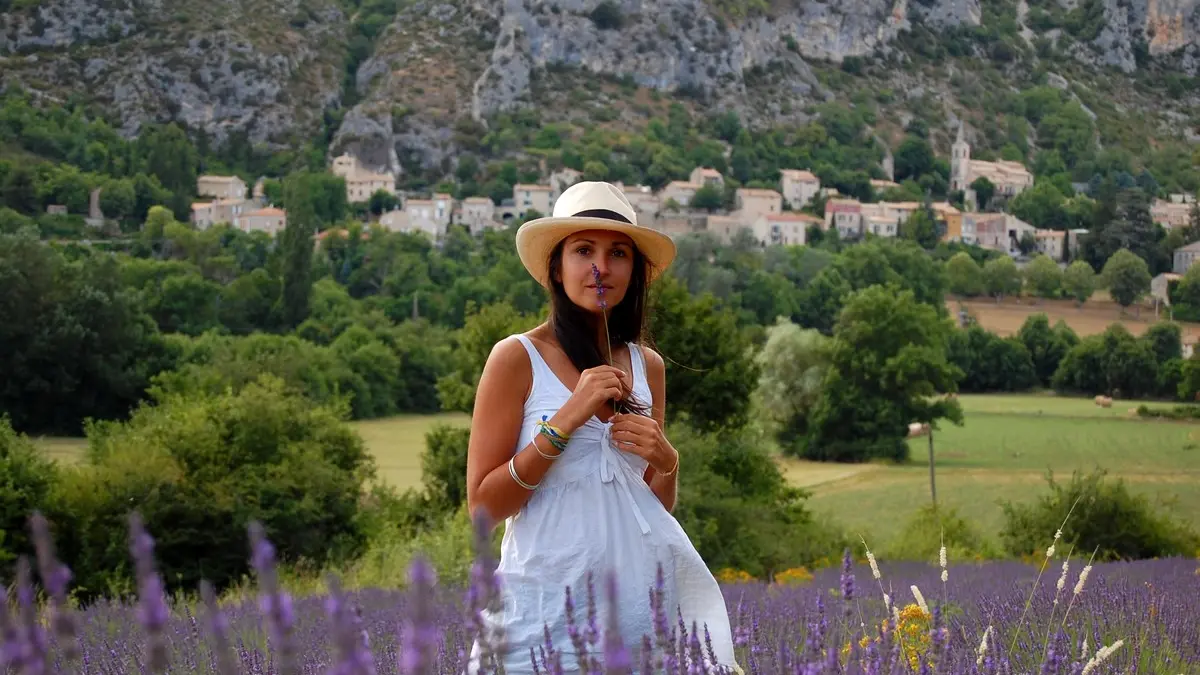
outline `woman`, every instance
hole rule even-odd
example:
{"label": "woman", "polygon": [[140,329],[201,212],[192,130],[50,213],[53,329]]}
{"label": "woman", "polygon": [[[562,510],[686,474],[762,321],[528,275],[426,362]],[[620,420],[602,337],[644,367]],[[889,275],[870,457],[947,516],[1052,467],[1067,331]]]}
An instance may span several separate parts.
{"label": "woman", "polygon": [[[649,283],[671,263],[676,251],[671,238],[636,223],[636,213],[620,191],[608,183],[583,182],[563,191],[551,216],[523,224],[515,237],[519,256],[531,275],[551,292],[551,311],[547,323],[496,344],[486,363],[477,389],[467,462],[468,506],[473,515],[481,511],[493,522],[506,521],[498,572],[504,608],[484,618],[505,636],[501,655],[507,673],[532,673],[531,651],[544,644],[547,629],[568,673],[577,670],[575,649],[569,638],[564,604],[569,586],[578,626],[586,626],[587,573],[595,579],[598,625],[604,626],[609,615],[602,583],[613,570],[618,584],[617,610],[623,643],[638,657],[643,635],[655,636],[650,596],[660,564],[663,572],[663,604],[669,626],[675,627],[681,615],[687,629],[707,629],[718,664],[739,671],[734,661],[728,613],[718,585],[671,512],[676,502],[679,455],[662,430],[665,411],[665,368],[661,356],[641,344]],[[477,670],[480,645],[476,644],[469,672]],[[601,658],[602,637],[592,653]]]}

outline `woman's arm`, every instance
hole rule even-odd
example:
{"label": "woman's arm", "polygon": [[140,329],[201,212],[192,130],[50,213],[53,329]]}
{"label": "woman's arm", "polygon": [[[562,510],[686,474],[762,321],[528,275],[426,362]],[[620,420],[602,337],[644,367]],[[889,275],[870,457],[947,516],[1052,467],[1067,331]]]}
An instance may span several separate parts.
{"label": "woman's arm", "polygon": [[661,356],[652,349],[642,346],[641,348],[646,364],[647,377],[653,400],[652,416],[661,430],[659,442],[665,454],[675,458],[674,469],[667,469],[668,473],[662,475],[652,466],[647,467],[644,478],[651,489],[669,512],[673,510],[677,499],[678,453],[671,444],[665,433],[665,412],[666,402],[665,379],[665,365]]}
{"label": "woman's arm", "polygon": [[[523,422],[523,406],[531,388],[532,378],[529,358],[520,342],[515,340],[502,340],[494,347],[486,363],[477,388],[472,418],[467,461],[467,500],[469,513],[474,517],[481,509],[494,527],[508,517],[520,511],[533,493],[513,480],[508,468]],[[553,463],[527,446],[515,455],[514,467],[520,479],[531,485],[537,485]],[[553,455],[558,452],[546,439],[538,436],[534,441],[542,452]]]}

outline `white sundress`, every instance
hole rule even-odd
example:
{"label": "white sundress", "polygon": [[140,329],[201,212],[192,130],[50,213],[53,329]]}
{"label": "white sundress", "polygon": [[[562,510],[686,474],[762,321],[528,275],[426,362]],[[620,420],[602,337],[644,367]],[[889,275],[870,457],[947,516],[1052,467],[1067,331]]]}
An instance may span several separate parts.
{"label": "white sundress", "polygon": [[[581,632],[587,627],[587,574],[592,571],[599,638],[591,650],[602,661],[605,627],[609,618],[605,586],[609,569],[616,570],[619,620],[623,644],[636,655],[646,634],[656,643],[649,591],[655,587],[658,562],[663,566],[664,602],[669,628],[676,628],[681,613],[689,635],[694,621],[703,647],[706,626],[718,664],[741,672],[735,661],[727,606],[718,584],[674,516],[668,512],[643,479],[647,461],[611,446],[610,425],[594,417],[574,431],[563,455],[555,461],[523,508],[506,520],[497,575],[504,604],[503,611],[484,612],[484,621],[504,635],[503,666],[509,674],[533,673],[529,648],[540,654],[547,626],[566,673],[578,672],[575,649],[568,636],[565,610],[566,586],[570,586],[576,624]],[[517,334],[532,363],[532,389],[525,402],[522,427],[514,452],[532,442],[543,414],[551,418],[572,395],[526,336]],[[636,399],[652,405],[643,355],[637,345],[629,344]],[[479,643],[474,644],[466,671],[472,675],[478,671]]]}

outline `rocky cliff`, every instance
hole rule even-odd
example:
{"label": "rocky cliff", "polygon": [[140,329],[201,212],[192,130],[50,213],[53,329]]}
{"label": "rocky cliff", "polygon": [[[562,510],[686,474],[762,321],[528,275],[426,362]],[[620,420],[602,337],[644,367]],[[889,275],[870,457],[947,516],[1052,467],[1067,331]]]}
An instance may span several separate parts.
{"label": "rocky cliff", "polygon": [[[906,60],[904,35],[919,26],[929,38],[997,29],[988,22],[1018,22],[1030,61],[1038,43],[1050,42],[1078,63],[1133,73],[1150,63],[1194,77],[1200,64],[1200,0],[993,0],[981,6],[981,0],[778,0],[754,5],[770,8],[731,18],[728,0],[402,0],[399,11],[354,75],[356,102],[342,119],[330,152],[350,149],[377,167],[447,165],[465,138],[484,133],[488,116],[536,103],[549,119],[572,115],[555,73],[569,72],[578,86],[618,80],[669,93],[688,93],[715,107],[736,110],[748,119],[794,119],[810,104],[833,97],[813,69],[852,57]],[[323,110],[342,101],[342,82],[353,0],[213,0],[201,5],[185,0],[48,0],[0,15],[0,86],[21,87],[58,101],[76,94],[111,107],[131,135],[147,120],[179,119],[223,139],[232,130],[244,130],[254,143],[312,136],[318,129]],[[919,92],[929,88],[925,82],[912,82]]]}
{"label": "rocky cliff", "polygon": [[214,0],[201,4],[180,0],[44,0],[29,8],[0,14],[0,87],[15,87],[34,92],[51,104],[74,97],[104,105],[121,120],[121,131],[132,136],[145,122],[177,120],[208,131],[220,143],[233,130],[243,131],[252,142],[281,141],[295,130],[308,135],[324,106],[337,104],[340,95],[342,46],[346,18],[333,0],[278,1]]}

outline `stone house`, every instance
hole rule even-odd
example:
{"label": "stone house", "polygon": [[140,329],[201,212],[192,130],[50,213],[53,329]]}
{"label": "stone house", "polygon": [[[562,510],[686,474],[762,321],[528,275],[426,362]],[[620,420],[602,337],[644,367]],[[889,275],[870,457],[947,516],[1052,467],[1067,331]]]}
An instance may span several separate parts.
{"label": "stone house", "polygon": [[247,232],[262,231],[272,235],[276,235],[285,229],[287,222],[286,211],[278,208],[269,206],[244,213],[240,216],[236,225],[241,230]]}
{"label": "stone house", "polygon": [[781,213],[783,198],[779,192],[769,189],[738,188],[735,197],[736,210],[747,224],[751,223],[760,216]]}
{"label": "stone house", "polygon": [[385,212],[381,215],[378,222],[380,226],[392,232],[405,232],[409,231],[409,218],[406,210],[397,207],[392,210]]}
{"label": "stone house", "polygon": [[781,187],[783,196],[791,209],[796,210],[803,208],[817,195],[821,188],[820,180],[816,175],[806,170],[799,170],[787,169],[781,171]]}
{"label": "stone house", "polygon": [[191,218],[193,224],[199,229],[206,229],[220,223],[236,225],[240,216],[245,212],[258,208],[258,203],[241,198],[237,199],[229,199],[219,198],[212,202],[202,203],[193,203]]}
{"label": "stone house", "polygon": [[553,201],[552,196],[552,187],[547,185],[517,184],[513,188],[513,199],[519,218],[525,218],[528,211],[535,210],[543,216],[548,216],[552,214]]}
{"label": "stone house", "polygon": [[1064,258],[1066,232],[1046,229],[1036,229],[1034,233],[1038,251],[1057,262],[1061,262]]}
{"label": "stone house", "polygon": [[697,186],[702,187],[706,185],[711,185],[723,190],[725,184],[722,174],[715,169],[703,167],[697,167],[691,172],[688,182]]}
{"label": "stone house", "polygon": [[841,239],[853,239],[861,237],[863,232],[863,206],[859,201],[851,199],[830,199],[825,202],[824,217],[824,229],[836,228]]}
{"label": "stone house", "polygon": [[824,222],[819,218],[807,214],[792,212],[760,215],[754,222],[752,229],[755,237],[762,246],[775,245],[805,245],[807,237],[807,228],[813,225],[821,226]]}
{"label": "stone house", "polygon": [[623,194],[635,211],[639,223],[647,225],[653,222],[662,207],[659,195],[655,194],[649,186],[639,185],[624,187]]}
{"label": "stone house", "polygon": [[1184,201],[1168,201],[1156,199],[1150,209],[1152,220],[1168,230],[1186,228],[1190,223],[1192,204]]}
{"label": "stone house", "polygon": [[665,207],[668,201],[673,200],[681,207],[686,208],[702,185],[695,183],[683,181],[672,181],[665,186],[660,195],[662,204]]}
{"label": "stone house", "polygon": [[1175,250],[1173,257],[1173,273],[1181,275],[1185,274],[1200,256],[1200,240],[1187,245]]}
{"label": "stone house", "polygon": [[705,229],[716,236],[724,246],[732,243],[734,236],[747,227],[743,219],[737,216],[712,214],[706,217],[705,225]]}
{"label": "stone house", "polygon": [[495,214],[495,207],[491,199],[486,197],[471,197],[462,202],[459,219],[460,223],[466,226],[473,235],[480,234],[483,230],[494,228],[500,225],[494,218]]}
{"label": "stone house", "polygon": [[434,193],[430,199],[410,199],[405,204],[404,210],[407,216],[407,223],[401,231],[413,232],[418,231],[424,232],[429,235],[432,241],[436,243],[441,241],[451,220],[451,216],[453,205],[451,195],[443,193]]}
{"label": "stone house", "polygon": [[332,172],[336,175],[342,177],[346,183],[347,201],[351,203],[358,202],[367,202],[375,192],[382,190],[393,196],[397,195],[394,175],[389,172],[384,173],[371,170],[363,166],[355,156],[348,154],[344,154],[334,159],[332,166]]}
{"label": "stone house", "polygon": [[212,197],[217,199],[242,200],[246,198],[246,183],[238,176],[201,175],[197,180],[197,195]]}

